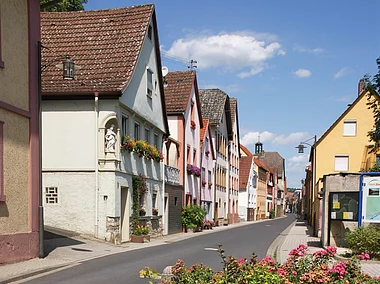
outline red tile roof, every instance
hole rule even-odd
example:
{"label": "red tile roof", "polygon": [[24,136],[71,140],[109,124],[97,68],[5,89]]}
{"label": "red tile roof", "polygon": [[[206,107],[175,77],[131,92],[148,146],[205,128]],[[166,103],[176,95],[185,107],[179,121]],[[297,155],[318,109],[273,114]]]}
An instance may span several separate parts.
{"label": "red tile roof", "polygon": [[184,112],[187,108],[189,99],[196,76],[194,71],[178,71],[176,72],[170,72],[165,76],[164,80],[166,85],[164,89],[166,106],[167,112],[169,114],[175,112]]}
{"label": "red tile roof", "polygon": [[247,156],[253,156],[253,154],[249,151],[250,150],[241,144],[240,145],[240,150],[244,152]]}
{"label": "red tile roof", "polygon": [[246,188],[247,186],[249,176],[252,162],[253,156],[244,156],[239,159],[239,188]]}
{"label": "red tile roof", "polygon": [[[62,75],[52,63],[42,74],[42,93],[62,94],[73,93],[92,93],[96,91],[103,93],[119,93],[123,91],[131,80],[148,28],[150,20],[154,14],[154,5],[151,4],[124,8],[104,10],[71,12],[47,13],[41,13],[41,42],[46,48],[42,48],[42,64],[50,61],[60,55],[70,55],[73,62],[82,68],[75,73],[75,80],[67,81],[62,79]],[[158,44],[157,35],[155,38]]]}
{"label": "red tile roof", "polygon": [[207,119],[203,119],[203,126],[200,130],[200,139],[202,145],[203,143],[205,138],[209,125],[209,120]]}
{"label": "red tile roof", "polygon": [[270,170],[266,163],[265,162],[265,161],[255,157],[254,160],[255,164],[269,172],[270,172]]}

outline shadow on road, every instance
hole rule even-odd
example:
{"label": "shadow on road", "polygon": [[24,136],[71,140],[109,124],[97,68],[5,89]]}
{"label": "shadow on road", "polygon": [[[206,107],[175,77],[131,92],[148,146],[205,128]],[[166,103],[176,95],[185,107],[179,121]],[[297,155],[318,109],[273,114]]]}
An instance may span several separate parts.
{"label": "shadow on road", "polygon": [[75,232],[58,229],[47,226],[45,226],[44,235],[44,249],[45,257],[48,255],[57,248],[60,247],[76,245],[83,244],[83,242],[82,242],[72,238],[79,235],[79,234]]}

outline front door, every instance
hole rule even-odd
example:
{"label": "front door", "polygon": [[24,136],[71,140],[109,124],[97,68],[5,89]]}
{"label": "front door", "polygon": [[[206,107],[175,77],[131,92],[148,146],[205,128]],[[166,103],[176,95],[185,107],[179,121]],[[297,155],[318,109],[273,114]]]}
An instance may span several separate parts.
{"label": "front door", "polygon": [[129,193],[129,188],[127,187],[121,187],[121,242],[125,242],[129,241],[129,231],[130,227],[129,216],[129,196],[128,191]]}

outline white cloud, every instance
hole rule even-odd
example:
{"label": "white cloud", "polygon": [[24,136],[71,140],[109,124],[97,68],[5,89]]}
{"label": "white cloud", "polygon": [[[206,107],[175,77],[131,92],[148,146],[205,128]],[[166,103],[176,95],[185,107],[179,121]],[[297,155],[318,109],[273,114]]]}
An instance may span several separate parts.
{"label": "white cloud", "polygon": [[190,58],[196,60],[198,68],[218,68],[223,72],[234,72],[241,78],[252,76],[261,72],[266,69],[266,62],[276,56],[285,54],[275,36],[263,33],[259,34],[250,32],[236,32],[234,33],[222,33],[215,35],[206,35],[204,34],[186,37],[175,40],[172,45],[168,50],[163,50],[163,52],[171,56],[183,58]]}
{"label": "white cloud", "polygon": [[286,169],[287,173],[300,173],[304,172],[306,167],[309,163],[309,158],[307,154],[304,154],[300,155],[294,156],[286,160]]}
{"label": "white cloud", "polygon": [[241,140],[241,142],[244,146],[248,147],[249,145],[253,145],[258,141],[259,135],[260,137],[260,141],[264,143],[265,142],[274,143],[272,144],[281,145],[290,144],[294,143],[298,143],[303,140],[307,139],[309,136],[309,134],[305,132],[298,132],[287,134],[288,135],[282,134],[278,134],[272,133],[268,131],[263,131],[265,132],[249,132],[244,135]]}
{"label": "white cloud", "polygon": [[349,68],[345,67],[341,69],[338,72],[333,75],[335,79],[342,77],[346,75],[350,72]]}
{"label": "white cloud", "polygon": [[309,77],[313,74],[312,73],[310,70],[306,69],[299,69],[293,73],[298,77],[303,78],[305,78]]}
{"label": "white cloud", "polygon": [[294,49],[293,47],[293,50],[301,52],[311,53],[314,54],[318,54],[316,55],[323,53],[324,51],[324,49],[319,47],[315,48],[313,48],[313,49],[298,45],[295,45]]}

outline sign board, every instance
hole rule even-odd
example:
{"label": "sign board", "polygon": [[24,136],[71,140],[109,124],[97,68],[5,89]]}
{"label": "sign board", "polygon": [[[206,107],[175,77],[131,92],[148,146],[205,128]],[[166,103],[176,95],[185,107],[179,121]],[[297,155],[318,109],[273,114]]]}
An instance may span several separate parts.
{"label": "sign board", "polygon": [[349,221],[358,221],[358,216],[359,192],[330,192],[329,199],[330,204],[329,209],[330,207],[330,220]]}
{"label": "sign board", "polygon": [[373,175],[371,176],[363,176],[361,186],[361,221],[369,223],[380,223],[380,175]]}

